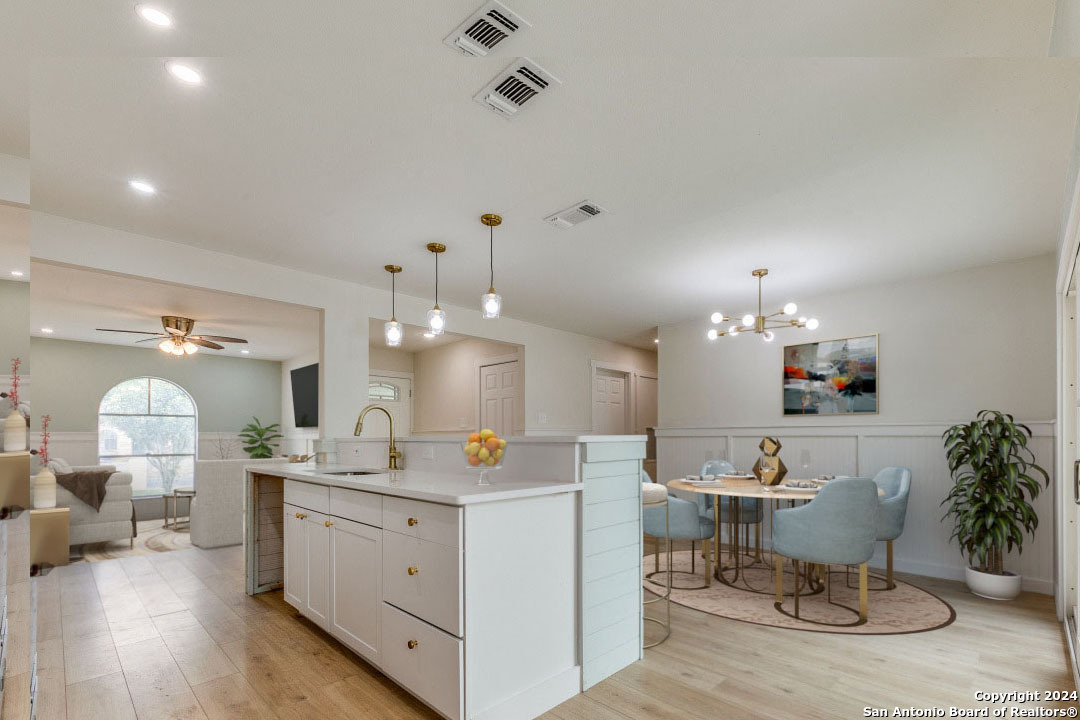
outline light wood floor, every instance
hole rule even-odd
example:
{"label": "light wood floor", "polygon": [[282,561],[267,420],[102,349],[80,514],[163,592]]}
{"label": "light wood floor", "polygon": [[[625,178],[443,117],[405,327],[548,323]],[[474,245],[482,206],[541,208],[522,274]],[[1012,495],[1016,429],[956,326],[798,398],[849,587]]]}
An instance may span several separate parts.
{"label": "light wood floor", "polygon": [[[243,551],[238,547],[207,551],[195,549],[67,566],[38,581],[39,719],[156,720],[168,718],[434,718],[438,717],[288,607],[278,591],[252,598],[243,593]],[[924,634],[860,637],[772,629],[718,618],[673,605],[673,634],[667,642],[646,652],[645,659],[545,715],[545,720],[711,720],[715,718],[862,717],[863,706],[975,706],[973,691],[1072,689],[1062,637],[1049,597],[1029,595],[1010,605],[975,599],[958,583],[914,579],[954,605],[959,617],[951,627]]]}

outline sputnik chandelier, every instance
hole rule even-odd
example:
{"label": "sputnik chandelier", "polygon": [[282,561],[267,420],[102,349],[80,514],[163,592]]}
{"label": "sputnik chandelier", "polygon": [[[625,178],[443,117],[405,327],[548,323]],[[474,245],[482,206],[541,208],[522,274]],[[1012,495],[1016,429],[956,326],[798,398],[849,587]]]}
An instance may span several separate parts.
{"label": "sputnik chandelier", "polygon": [[[814,331],[820,324],[816,318],[801,317],[793,318],[798,309],[794,302],[787,303],[781,310],[770,315],[764,315],[762,307],[762,280],[768,273],[768,269],[754,269],[751,274],[758,279],[758,309],[756,315],[749,313],[741,317],[741,324],[730,325],[726,330],[710,328],[707,334],[709,341],[726,335],[735,336],[743,332],[752,332],[761,334],[764,341],[771,342],[774,338],[774,330],[792,327],[805,328]],[[713,325],[720,325],[733,319],[720,312],[713,312],[710,318]]]}

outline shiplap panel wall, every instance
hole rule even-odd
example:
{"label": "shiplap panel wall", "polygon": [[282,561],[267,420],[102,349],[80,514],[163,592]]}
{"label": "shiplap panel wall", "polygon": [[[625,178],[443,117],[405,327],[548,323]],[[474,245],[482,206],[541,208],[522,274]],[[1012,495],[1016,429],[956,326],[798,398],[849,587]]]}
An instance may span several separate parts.
{"label": "shiplap panel wall", "polygon": [[585,443],[582,449],[581,479],[584,484],[582,502],[582,685],[586,689],[641,658],[642,633],[641,542],[641,462],[645,454],[645,444],[641,442],[619,443]]}
{"label": "shiplap panel wall", "polygon": [[[952,485],[940,440],[945,424],[913,424],[909,425],[851,425],[804,428],[748,428],[666,429],[657,431],[658,474],[663,481],[699,472],[704,459],[729,459],[740,469],[749,470],[759,452],[757,445],[763,435],[777,436],[783,446],[780,455],[792,476],[830,474],[872,476],[882,468],[893,465],[911,469],[912,485],[904,533],[894,544],[895,567],[900,571],[959,580],[963,579],[965,562],[951,537],[951,521],[941,522],[945,510],[939,505]],[[1034,539],[1027,538],[1023,554],[1012,553],[1005,562],[1008,569],[1022,574],[1025,589],[1049,594],[1053,592],[1054,561],[1053,556],[1054,521],[1053,491],[1043,491],[1034,503],[1041,522]],[[1035,436],[1031,445],[1038,463],[1054,476],[1054,425],[1050,422],[1028,422]],[[880,544],[872,564],[884,565],[884,543]],[[809,452],[809,469],[804,473],[801,463],[803,450]]]}

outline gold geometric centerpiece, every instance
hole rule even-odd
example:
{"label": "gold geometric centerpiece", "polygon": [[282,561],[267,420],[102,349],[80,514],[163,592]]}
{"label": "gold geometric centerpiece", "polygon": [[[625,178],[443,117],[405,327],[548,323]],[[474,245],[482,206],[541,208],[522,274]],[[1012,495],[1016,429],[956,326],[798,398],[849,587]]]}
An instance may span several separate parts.
{"label": "gold geometric centerpiece", "polygon": [[788,469],[777,455],[782,446],[778,439],[770,437],[764,437],[759,445],[762,455],[756,460],[752,470],[754,474],[763,485],[769,486],[778,485],[786,475]]}

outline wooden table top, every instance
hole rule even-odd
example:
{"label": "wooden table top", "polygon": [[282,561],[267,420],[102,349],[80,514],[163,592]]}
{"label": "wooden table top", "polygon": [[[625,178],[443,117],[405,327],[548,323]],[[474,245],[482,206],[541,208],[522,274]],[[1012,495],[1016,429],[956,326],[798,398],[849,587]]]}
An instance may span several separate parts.
{"label": "wooden table top", "polygon": [[817,494],[817,490],[804,489],[787,487],[783,485],[765,487],[755,482],[749,483],[741,482],[724,486],[696,486],[687,482],[682,478],[668,481],[667,486],[671,489],[712,495],[744,497],[766,499],[798,499],[803,500],[812,498]]}

